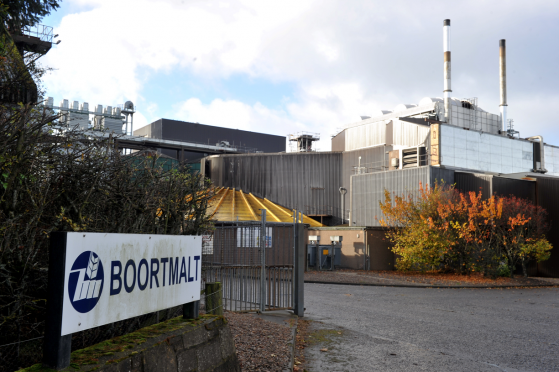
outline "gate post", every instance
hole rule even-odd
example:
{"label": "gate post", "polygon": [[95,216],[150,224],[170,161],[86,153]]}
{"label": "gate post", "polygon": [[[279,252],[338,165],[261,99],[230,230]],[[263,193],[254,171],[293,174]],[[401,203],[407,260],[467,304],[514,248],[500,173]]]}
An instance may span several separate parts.
{"label": "gate post", "polygon": [[50,239],[48,280],[47,295],[47,309],[45,327],[45,335],[43,343],[43,365],[58,370],[67,368],[70,364],[72,334],[61,336],[62,326],[62,312],[64,297],[64,284],[66,253],[67,232],[52,232]]}
{"label": "gate post", "polygon": [[265,267],[266,263],[266,251],[265,253],[266,245],[266,209],[261,209],[261,227],[260,236],[261,258],[261,272],[260,305],[260,312],[264,312],[266,303],[266,271]]}
{"label": "gate post", "polygon": [[186,319],[195,319],[199,318],[199,307],[200,301],[196,301],[185,304],[182,305],[183,314],[183,318]]}
{"label": "gate post", "polygon": [[306,257],[305,256],[305,238],[304,223],[297,223],[295,226],[295,260],[293,269],[295,274],[294,289],[294,295],[295,299],[294,304],[294,314],[300,317],[304,317],[304,273]]}
{"label": "gate post", "polygon": [[214,282],[212,283],[206,283],[206,312],[210,314],[217,315],[223,315],[222,294],[222,282]]}

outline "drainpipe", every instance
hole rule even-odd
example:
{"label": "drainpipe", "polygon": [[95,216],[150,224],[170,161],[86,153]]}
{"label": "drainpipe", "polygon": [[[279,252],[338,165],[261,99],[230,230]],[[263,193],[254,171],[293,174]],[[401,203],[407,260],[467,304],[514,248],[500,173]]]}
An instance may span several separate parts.
{"label": "drainpipe", "polygon": [[545,168],[544,161],[544,145],[543,136],[539,136],[535,136],[529,137],[526,139],[529,140],[539,139],[540,143],[540,169],[534,169],[535,172],[544,173],[548,172]]}
{"label": "drainpipe", "polygon": [[451,88],[451,63],[450,40],[450,19],[443,20],[443,48],[444,70],[444,98],[445,120],[447,124],[451,124],[451,108],[450,95],[452,91]]}
{"label": "drainpipe", "polygon": [[344,224],[345,220],[345,194],[347,193],[347,189],[341,187],[340,186],[339,191],[341,195],[341,214],[342,224]]}
{"label": "drainpipe", "polygon": [[368,236],[368,231],[366,227],[363,229],[364,239],[364,250],[365,254],[364,270],[370,270],[370,258],[368,242],[367,238]]}

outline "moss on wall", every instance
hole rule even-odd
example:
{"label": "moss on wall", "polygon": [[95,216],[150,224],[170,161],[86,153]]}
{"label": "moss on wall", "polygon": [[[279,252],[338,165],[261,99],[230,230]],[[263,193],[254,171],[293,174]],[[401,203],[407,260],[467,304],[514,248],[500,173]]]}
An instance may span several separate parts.
{"label": "moss on wall", "polygon": [[[172,366],[177,364],[179,359],[178,354],[189,350],[203,349],[209,344],[217,344],[222,345],[213,351],[219,355],[210,355],[211,362],[227,362],[233,366],[238,365],[233,345],[231,354],[232,339],[224,316],[203,315],[196,319],[187,320],[181,317],[174,318],[151,326],[146,327],[132,333],[105,341],[84,349],[75,351],[71,355],[70,366],[62,371],[102,371],[113,364],[136,365],[143,365],[143,371],[156,370],[160,367],[151,366],[149,354],[161,355],[161,361]],[[54,370],[43,366],[39,364],[20,370],[20,372],[45,372]],[[197,364],[208,364],[207,357],[191,353],[189,363],[194,358]],[[205,360],[197,360],[201,358]]]}

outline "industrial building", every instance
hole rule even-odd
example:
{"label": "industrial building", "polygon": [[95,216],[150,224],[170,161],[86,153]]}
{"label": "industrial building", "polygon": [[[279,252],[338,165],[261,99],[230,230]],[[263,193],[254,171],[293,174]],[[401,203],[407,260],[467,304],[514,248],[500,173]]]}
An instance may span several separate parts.
{"label": "industrial building", "polygon": [[[380,110],[345,126],[332,139],[332,152],[313,152],[312,143],[321,137],[316,133],[300,133],[289,136],[289,141],[297,144],[297,152],[286,152],[286,137],[166,119],[160,119],[143,128],[133,130],[134,105],[130,102],[118,107],[96,105],[91,112],[88,104],[63,100],[57,108],[50,97],[45,105],[62,113],[61,125],[77,127],[91,135],[116,135],[115,147],[132,150],[154,150],[180,161],[198,165],[202,174],[220,188],[220,202],[214,205],[216,218],[220,220],[255,220],[261,202],[282,221],[293,219],[293,210],[302,211],[311,222],[309,229],[315,229],[317,234],[345,235],[342,229],[347,229],[348,241],[342,245],[342,265],[355,268],[392,268],[394,259],[382,237],[379,221],[382,217],[379,205],[385,190],[400,195],[417,192],[420,183],[432,185],[437,181],[455,185],[461,191],[482,191],[485,197],[492,195],[514,195],[528,199],[548,210],[552,226],[547,238],[555,247],[559,246],[559,147],[545,143],[543,137],[534,133],[523,139],[507,119],[506,40],[499,40],[500,102],[498,114],[482,109],[477,99],[452,97],[451,78],[450,19],[443,22],[443,97],[425,97],[416,104],[399,104],[391,110]],[[559,248],[554,248],[549,260],[532,269],[533,274],[559,277]],[[252,210],[255,215],[244,215]]]}
{"label": "industrial building", "polygon": [[[152,139],[170,140],[170,141],[194,143],[221,147],[225,149],[230,148],[234,148],[238,152],[279,152],[286,151],[286,139],[282,136],[273,135],[242,130],[167,119],[160,119],[152,123],[133,132],[135,137],[146,137]],[[197,161],[210,153],[204,151],[194,151],[192,150],[184,151],[178,156],[176,150],[171,149],[160,148],[160,151],[165,154],[190,163]]]}
{"label": "industrial building", "polygon": [[[362,229],[361,235],[367,236],[380,226],[379,221],[382,216],[379,206],[385,189],[399,195],[416,192],[420,183],[432,185],[437,181],[456,185],[457,189],[464,191],[482,191],[484,195],[514,195],[528,199],[547,209],[552,226],[547,237],[554,247],[550,260],[531,268],[532,275],[559,276],[559,147],[548,144],[538,134],[523,139],[508,123],[506,85],[506,40],[499,40],[500,88],[500,103],[499,114],[493,114],[481,108],[476,99],[460,99],[451,96],[450,19],[443,22],[443,45],[444,89],[442,98],[423,98],[416,104],[401,104],[390,110],[383,110],[344,126],[343,130],[332,138],[332,152],[312,152],[307,145],[298,147],[300,151],[295,153],[235,154],[212,155],[201,160],[201,171],[217,186],[240,189],[290,209],[296,209],[328,226],[344,225],[352,229]],[[353,258],[346,257],[346,262],[357,262],[349,265],[356,268],[383,267],[393,263],[393,256],[386,254],[387,248],[369,247],[356,241],[356,247],[362,244],[362,249],[356,249]]]}
{"label": "industrial building", "polygon": [[211,154],[232,154],[274,152],[286,151],[286,139],[281,136],[173,120],[163,119],[158,120],[145,127],[135,130],[133,126],[133,119],[136,108],[131,100],[115,106],[96,105],[91,111],[88,102],[70,101],[66,99],[61,100],[59,106],[55,106],[53,97],[48,97],[43,104],[48,111],[59,113],[58,127],[59,131],[72,130],[82,131],[86,137],[111,137],[114,141],[114,146],[124,154],[128,154],[134,151],[155,151],[166,156],[173,158],[182,163],[189,163],[193,171],[199,171],[200,159]]}

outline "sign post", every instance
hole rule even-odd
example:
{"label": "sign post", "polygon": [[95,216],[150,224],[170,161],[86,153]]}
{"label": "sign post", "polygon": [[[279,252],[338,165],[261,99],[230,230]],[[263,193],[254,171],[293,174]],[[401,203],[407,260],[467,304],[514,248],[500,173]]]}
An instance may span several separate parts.
{"label": "sign post", "polygon": [[72,334],[62,336],[62,311],[64,296],[64,284],[66,245],[66,233],[55,232],[51,233],[49,257],[48,287],[47,298],[47,307],[44,342],[43,349],[43,364],[49,367],[57,370],[65,368],[70,365],[71,343]]}
{"label": "sign post", "polygon": [[54,369],[63,369],[70,364],[71,338],[73,333],[177,306],[183,304],[183,316],[190,319],[198,317],[200,293],[201,259],[202,238],[194,236],[60,232],[52,234],[49,261],[47,313],[43,364]]}

